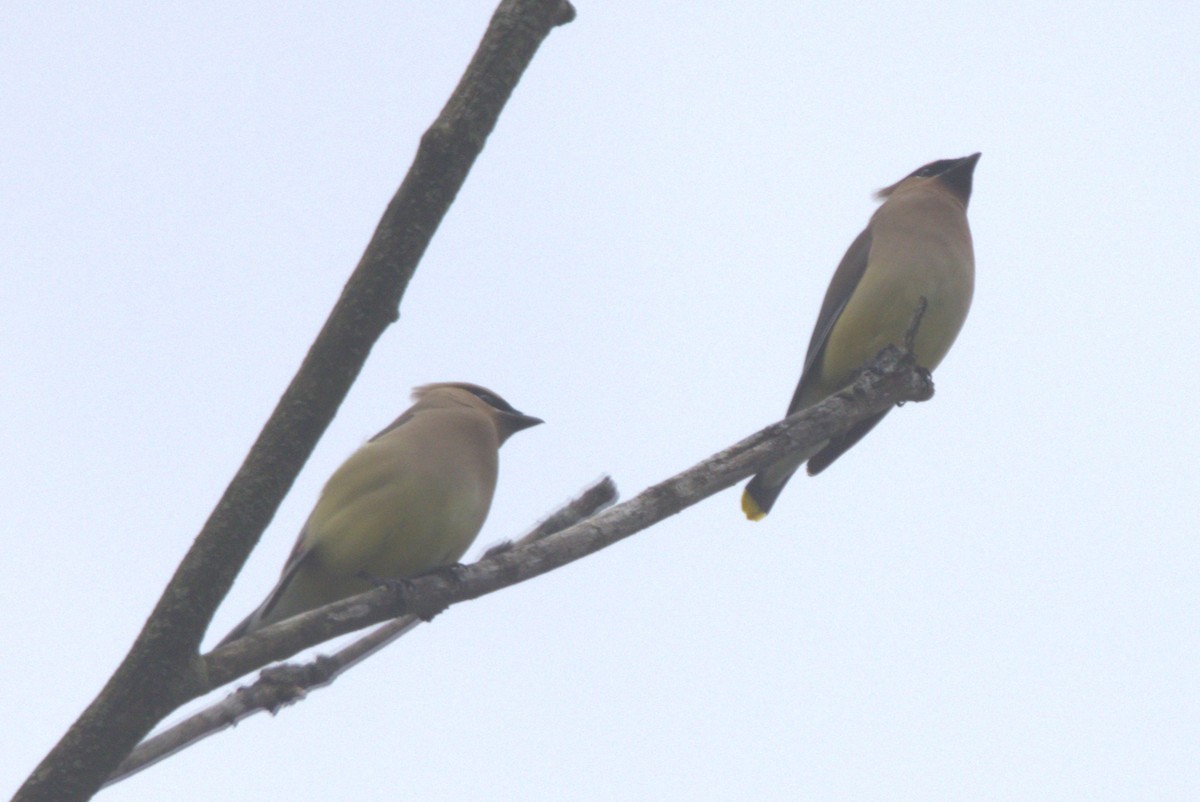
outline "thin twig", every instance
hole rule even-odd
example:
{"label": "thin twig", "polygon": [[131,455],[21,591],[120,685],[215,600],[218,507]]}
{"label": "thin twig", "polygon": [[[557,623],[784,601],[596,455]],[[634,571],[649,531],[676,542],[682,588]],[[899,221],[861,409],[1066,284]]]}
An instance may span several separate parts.
{"label": "thin twig", "polygon": [[904,344],[905,350],[911,353],[915,350],[915,342],[918,331],[926,311],[928,303],[926,296],[920,296],[919,300],[905,335]]}

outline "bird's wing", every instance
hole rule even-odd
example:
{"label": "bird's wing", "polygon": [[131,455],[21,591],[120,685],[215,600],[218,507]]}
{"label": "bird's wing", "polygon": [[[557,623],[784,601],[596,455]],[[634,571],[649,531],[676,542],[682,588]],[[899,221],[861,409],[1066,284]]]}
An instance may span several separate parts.
{"label": "bird's wing", "polygon": [[414,409],[410,408],[390,424],[371,438],[368,442],[373,442],[385,436],[396,429],[412,420],[415,416]]}
{"label": "bird's wing", "polygon": [[816,380],[821,355],[831,332],[866,270],[872,242],[869,226],[861,232],[848,248],[836,270],[825,296],[806,355],[803,372],[788,409],[789,416],[800,408],[800,401],[809,383]]}
{"label": "bird's wing", "polygon": [[807,466],[807,472],[809,476],[815,476],[831,465],[834,461],[853,446],[883,419],[890,410],[885,410],[861,421],[839,436],[829,440],[823,448],[809,459]]}
{"label": "bird's wing", "polygon": [[[299,534],[292,550],[281,572],[280,579],[277,584],[261,607],[263,615],[267,614],[274,606],[285,591],[299,569],[312,553],[313,543],[309,535],[307,522]],[[391,433],[414,418],[414,412],[411,408],[370,439],[367,443],[374,442]]]}
{"label": "bird's wing", "polygon": [[278,582],[263,602],[244,619],[217,644],[218,649],[244,636],[252,629],[258,629],[260,621],[264,619],[277,604],[311,551],[302,547],[306,536],[303,528],[301,533]]}

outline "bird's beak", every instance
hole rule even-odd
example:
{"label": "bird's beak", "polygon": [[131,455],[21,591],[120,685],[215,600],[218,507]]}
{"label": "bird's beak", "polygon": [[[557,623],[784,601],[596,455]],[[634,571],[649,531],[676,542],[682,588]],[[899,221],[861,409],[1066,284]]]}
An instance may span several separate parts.
{"label": "bird's beak", "polygon": [[980,151],[969,156],[959,159],[950,167],[937,177],[944,185],[950,187],[963,202],[965,207],[968,201],[972,190],[973,174],[976,164],[981,156]]}
{"label": "bird's beak", "polygon": [[509,429],[514,433],[521,430],[526,429],[544,423],[542,419],[515,411],[505,413],[505,418]]}
{"label": "bird's beak", "polygon": [[947,170],[946,173],[952,173],[962,171],[969,173],[973,172],[975,166],[981,156],[981,151],[974,154],[958,159],[956,163]]}

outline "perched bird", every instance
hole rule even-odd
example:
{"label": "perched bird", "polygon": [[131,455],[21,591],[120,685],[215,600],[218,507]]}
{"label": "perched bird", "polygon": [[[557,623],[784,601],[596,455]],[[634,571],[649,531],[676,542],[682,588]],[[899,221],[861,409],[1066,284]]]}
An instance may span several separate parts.
{"label": "perched bird", "polygon": [[[787,411],[788,416],[815,404],[851,383],[857,371],[889,344],[901,346],[923,297],[927,305],[916,332],[914,351],[918,364],[932,372],[947,354],[966,318],[973,293],[974,261],[972,241],[966,215],[974,171],[980,152],[966,157],[936,161],[923,166],[875,195],[884,201],[844,255],[827,290],[807,351],[802,374]],[[767,467],[749,482],[742,497],[742,509],[750,520],[759,520],[767,515],[792,474],[806,461],[809,476],[820,473],[882,420],[886,411],[864,420],[840,436]]]}
{"label": "perched bird", "polygon": [[437,383],[415,388],[412,407],[354,453],[331,475],[305,524],[277,584],[261,605],[221,641],[221,646],[268,625],[373,588],[371,579],[405,578],[457,562],[476,538],[488,513],[497,480],[499,447],[514,433],[544,421],[517,411],[497,394],[470,383]]}

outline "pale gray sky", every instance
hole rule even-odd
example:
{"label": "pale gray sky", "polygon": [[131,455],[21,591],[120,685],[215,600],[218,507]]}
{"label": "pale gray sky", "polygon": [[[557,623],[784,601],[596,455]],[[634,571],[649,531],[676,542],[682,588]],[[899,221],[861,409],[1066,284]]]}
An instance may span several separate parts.
{"label": "pale gray sky", "polygon": [[[605,471],[628,496],[781,416],[791,394],[822,294],[839,257],[874,209],[871,193],[930,160],[982,151],[971,208],[978,269],[975,306],[927,404],[905,406],[818,480],[795,480],[765,523],[744,522],[732,490],[583,563],[450,611],[334,685],[275,718],[259,716],[100,795],[103,800],[545,799],[1086,800],[1179,799],[1200,797],[1200,550],[1194,409],[1200,391],[1196,238],[1200,176],[1200,15],[1193,4],[796,4],[583,2],[576,21],[549,36],[416,274],[401,311],[215,621],[211,644],[267,593],[324,479],[347,454],[405,407],[411,386],[437,380],[476,380],[548,422],[504,446],[497,499],[478,546],[516,534]],[[494,7],[492,1],[307,5],[106,3],[63,11],[30,2],[6,8],[0,62],[1,449],[0,483],[10,547],[0,565],[1,792],[14,790],[114,669],[304,353],[408,165],[419,137],[456,83]]]}

